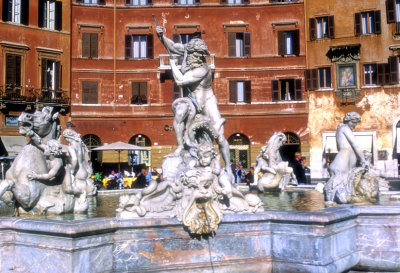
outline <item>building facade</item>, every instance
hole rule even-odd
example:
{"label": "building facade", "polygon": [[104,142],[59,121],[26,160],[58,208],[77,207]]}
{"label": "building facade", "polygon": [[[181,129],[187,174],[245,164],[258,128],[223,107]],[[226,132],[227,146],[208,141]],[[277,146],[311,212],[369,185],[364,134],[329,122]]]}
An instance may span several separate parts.
{"label": "building facade", "polygon": [[361,121],[355,130],[358,144],[365,150],[371,153],[373,166],[387,176],[396,178],[398,174],[397,162],[399,150],[397,138],[400,116],[399,94],[400,2],[396,0],[379,1],[369,0],[348,1],[340,0],[325,1],[317,0],[307,0],[305,3],[306,25],[305,33],[306,41],[307,69],[306,74],[306,88],[309,95],[309,118],[311,170],[313,178],[328,177],[327,166],[337,153],[335,137],[336,128],[348,111],[357,111],[361,116]]}
{"label": "building facade", "polygon": [[[0,65],[0,110],[0,134],[3,144],[8,147],[10,143],[5,143],[17,138],[6,136],[19,136],[18,129],[18,117],[22,111],[33,112],[37,109],[47,105],[54,107],[60,112],[61,124],[64,128],[69,116],[70,78],[70,1],[41,0],[37,1],[21,0],[3,0],[0,6],[2,17],[0,23]],[[17,151],[2,148],[1,153],[9,152],[13,153]]]}
{"label": "building facade", "polygon": [[[230,144],[232,161],[237,162],[241,161],[247,168],[254,163],[260,149],[274,132],[281,131],[288,135],[289,141],[282,153],[289,158],[298,150],[308,155],[308,133],[307,129],[308,111],[304,77],[305,65],[304,6],[302,1],[237,0],[233,1],[207,0],[198,1],[188,0],[161,1],[139,0],[72,0],[71,91],[71,117],[76,130],[81,134],[89,148],[119,140],[151,148],[151,153],[144,155],[140,162],[161,168],[162,157],[175,149],[176,141],[172,127],[173,119],[171,104],[175,98],[182,96],[181,91],[173,82],[167,51],[157,37],[153,15],[159,24],[165,28],[165,35],[177,42],[185,43],[193,37],[201,37],[206,43],[211,53],[208,61],[214,72],[213,90],[218,100],[220,112],[225,120],[225,136]],[[127,154],[121,153],[120,161],[127,162]]]}

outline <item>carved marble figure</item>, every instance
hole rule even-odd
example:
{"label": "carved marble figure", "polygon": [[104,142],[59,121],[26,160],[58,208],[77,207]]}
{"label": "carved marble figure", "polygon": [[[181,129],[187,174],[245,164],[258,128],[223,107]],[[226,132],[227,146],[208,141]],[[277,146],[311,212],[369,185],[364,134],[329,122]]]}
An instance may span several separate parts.
{"label": "carved marble figure", "polygon": [[[176,44],[162,35],[164,29],[156,28],[162,42],[173,52],[184,56],[182,68],[178,70],[175,60],[171,60],[172,71],[177,84],[187,89],[188,96],[174,101],[172,107],[175,116],[174,127],[178,146],[177,150],[164,158],[162,166],[163,180],[159,183],[151,181],[149,186],[136,195],[130,195],[121,196],[117,216],[121,218],[150,217],[175,217],[182,222],[191,234],[208,234],[216,231],[224,215],[228,213],[254,213],[263,210],[263,204],[257,195],[250,194],[244,195],[232,184],[233,176],[229,163],[229,147],[224,135],[224,126],[225,120],[221,118],[217,105],[217,101],[211,88],[211,71],[205,60],[205,55],[209,54],[204,41],[200,39],[193,39],[186,45]],[[218,154],[214,150],[213,141],[216,140],[225,163],[225,169],[221,166]]]}
{"label": "carved marble figure", "polygon": [[[360,122],[361,118],[359,114],[355,112],[348,112],[345,116],[342,123],[338,125],[336,133],[336,138],[338,153],[328,168],[331,177],[327,182],[324,188],[325,201],[327,205],[348,203],[371,202],[375,202],[379,192],[379,177],[375,176],[369,169],[369,164],[364,155],[365,154],[357,144],[353,131],[357,124]],[[386,182],[381,182],[382,186]]]}
{"label": "carved marble figure", "polygon": [[179,154],[184,149],[184,145],[193,146],[194,139],[196,136],[190,133],[196,131],[191,128],[194,118],[201,119],[209,126],[218,145],[225,164],[225,171],[233,177],[230,166],[229,149],[229,145],[224,135],[224,127],[225,119],[222,118],[218,109],[217,100],[211,87],[212,81],[212,72],[204,57],[210,55],[207,45],[202,39],[195,38],[190,40],[186,45],[179,43],[175,43],[163,35],[163,27],[157,26],[156,31],[162,42],[171,52],[184,57],[180,69],[178,69],[175,59],[171,59],[170,62],[176,84],[183,88],[183,94],[187,97],[175,100],[172,106],[175,116],[173,125],[178,147],[175,154]]}
{"label": "carved marble figure", "polygon": [[32,114],[23,112],[19,118],[19,132],[24,136],[29,137],[29,142],[21,151],[15,159],[7,173],[5,178],[0,184],[0,197],[2,201],[9,204],[13,203],[16,209],[16,213],[33,214],[57,214],[75,212],[83,212],[87,210],[88,204],[85,194],[75,190],[71,182],[69,169],[65,168],[62,154],[61,153],[61,145],[58,140],[60,133],[61,127],[59,126],[58,113],[54,113],[53,107],[46,107],[37,110]]}
{"label": "carved marble figure", "polygon": [[[288,166],[288,162],[282,160],[279,150],[283,143],[287,141],[286,135],[281,132],[276,132],[269,140],[267,144],[261,148],[260,154],[257,156],[256,161],[255,176],[254,183],[256,183],[259,190],[262,191],[279,188],[279,189],[283,189],[289,185],[297,185],[297,180],[293,172],[292,168]],[[257,173],[262,173],[262,176],[259,178]]]}
{"label": "carved marble figure", "polygon": [[68,164],[71,171],[71,175],[73,179],[73,182],[77,188],[86,193],[90,196],[96,194],[96,188],[91,177],[92,172],[91,168],[86,159],[88,157],[86,155],[88,151],[86,146],[81,139],[80,134],[71,129],[65,129],[62,134],[65,140],[69,143],[68,150],[68,157],[69,161]]}

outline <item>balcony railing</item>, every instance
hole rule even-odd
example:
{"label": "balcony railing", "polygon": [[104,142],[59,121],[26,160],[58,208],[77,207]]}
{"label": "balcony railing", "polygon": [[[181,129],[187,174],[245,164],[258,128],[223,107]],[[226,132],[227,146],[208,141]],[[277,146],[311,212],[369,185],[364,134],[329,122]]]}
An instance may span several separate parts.
{"label": "balcony railing", "polygon": [[397,23],[393,23],[392,31],[394,36],[400,36],[400,22],[395,22]]}
{"label": "balcony railing", "polygon": [[48,103],[66,105],[70,103],[70,99],[67,95],[67,91],[63,90],[40,89],[26,88],[21,86],[11,85],[6,85],[4,86],[0,86],[0,102],[17,103]]}
{"label": "balcony railing", "polygon": [[[170,60],[170,56],[167,54],[160,54],[159,56],[160,62],[159,69],[162,70],[170,70],[171,68],[169,60]],[[206,56],[206,61],[209,65],[211,69],[215,69],[215,54],[211,54],[210,56]],[[182,56],[176,55],[174,55],[172,56],[178,60],[178,67],[180,67],[183,59]]]}

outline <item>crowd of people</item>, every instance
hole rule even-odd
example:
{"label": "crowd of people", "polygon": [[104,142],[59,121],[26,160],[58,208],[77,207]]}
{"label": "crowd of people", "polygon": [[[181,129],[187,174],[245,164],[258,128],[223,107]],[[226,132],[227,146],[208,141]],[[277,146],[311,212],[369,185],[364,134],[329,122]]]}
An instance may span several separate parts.
{"label": "crowd of people", "polygon": [[[95,173],[93,179],[98,189],[118,189],[135,188],[139,189],[144,188],[148,185],[151,180],[155,180],[159,183],[162,179],[162,174],[158,171],[156,167],[153,167],[151,172],[147,166],[141,166],[137,169],[137,173],[124,171],[124,174],[112,170],[105,174],[101,171]],[[310,170],[306,165],[306,157],[302,156],[300,152],[296,152],[293,160],[289,161],[289,166],[293,168],[293,171],[299,184],[311,184]],[[234,164],[231,160],[230,164],[233,175],[234,175],[235,183],[244,183],[249,186],[254,183],[254,167],[250,167],[247,171],[241,162]],[[130,183],[126,183],[123,178],[136,178]]]}

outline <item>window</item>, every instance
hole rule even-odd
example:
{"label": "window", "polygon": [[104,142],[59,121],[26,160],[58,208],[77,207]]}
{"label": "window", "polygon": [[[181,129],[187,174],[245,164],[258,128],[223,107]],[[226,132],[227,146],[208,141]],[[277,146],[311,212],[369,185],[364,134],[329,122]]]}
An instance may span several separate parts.
{"label": "window", "polygon": [[5,68],[6,72],[6,86],[8,86],[12,88],[21,86],[21,59],[22,59],[20,55],[10,54],[6,54],[6,64]]}
{"label": "window", "polygon": [[153,35],[126,35],[125,38],[125,55],[126,59],[132,59],[149,58],[153,58]]}
{"label": "window", "polygon": [[231,57],[239,57],[250,56],[251,54],[251,48],[250,33],[246,32],[242,33],[238,33],[230,32],[228,34],[228,55]]}
{"label": "window", "polygon": [[367,85],[376,85],[377,83],[377,68],[376,64],[368,64],[364,65],[364,84]]}
{"label": "window", "polygon": [[377,84],[380,85],[389,85],[398,84],[399,82],[399,60],[398,56],[389,56],[388,61],[388,63],[383,63],[377,64]]}
{"label": "window", "polygon": [[381,34],[380,11],[368,11],[370,12],[355,13],[355,34],[356,36],[360,35],[371,34]]}
{"label": "window", "polygon": [[147,104],[147,83],[145,82],[132,82],[132,95],[131,104],[141,105],[142,104]]}
{"label": "window", "polygon": [[314,69],[310,69],[306,70],[305,74],[306,86],[306,90],[315,90],[320,89],[331,88],[332,87],[331,82],[331,68],[329,67],[321,67],[323,68]]}
{"label": "window", "polygon": [[82,36],[82,57],[93,58],[97,58],[98,56],[98,34],[96,33],[83,33]]}
{"label": "window", "polygon": [[105,5],[105,0],[76,0],[77,3],[92,4]]}
{"label": "window", "polygon": [[49,0],[39,0],[39,12],[38,16],[39,20],[38,26],[42,28],[46,28],[54,30],[61,30],[62,28],[62,3],[61,1]]}
{"label": "window", "polygon": [[2,20],[4,21],[8,21],[16,23],[28,25],[29,23],[29,1],[25,0],[3,0],[2,16]]}
{"label": "window", "polygon": [[272,101],[295,101],[302,100],[302,83],[301,79],[284,79],[282,80],[272,80]]}
{"label": "window", "polygon": [[82,103],[85,104],[97,104],[98,102],[98,83],[96,82],[82,82]]}
{"label": "window", "polygon": [[400,0],[386,0],[386,9],[387,19],[387,23],[391,23],[400,22]]}
{"label": "window", "polygon": [[59,61],[54,60],[50,59],[42,58],[41,65],[41,85],[42,89],[51,90],[57,90],[61,89],[61,66]]}
{"label": "window", "polygon": [[299,55],[299,30],[295,30],[293,31],[279,31],[278,34],[278,54],[281,55]]}
{"label": "window", "polygon": [[251,103],[251,81],[229,81],[229,85],[230,101],[232,103]]}
{"label": "window", "polygon": [[152,5],[153,3],[153,1],[151,0],[125,0],[125,5],[130,6],[141,6]]}
{"label": "window", "polygon": [[334,16],[327,16],[323,17],[309,18],[310,36],[310,40],[322,39],[327,38],[334,38]]}
{"label": "window", "polygon": [[195,33],[190,33],[180,34],[174,33],[172,36],[172,40],[176,43],[178,43],[187,44],[191,39],[196,38],[201,38],[201,32],[193,32]]}
{"label": "window", "polygon": [[173,0],[173,4],[176,5],[192,5],[196,4],[196,5],[200,4],[200,0]]}
{"label": "window", "polygon": [[220,3],[223,4],[249,4],[250,2],[250,0],[221,0]]}
{"label": "window", "polygon": [[320,68],[318,69],[319,73],[319,88],[331,88],[331,72],[330,67],[326,67],[324,68]]}

